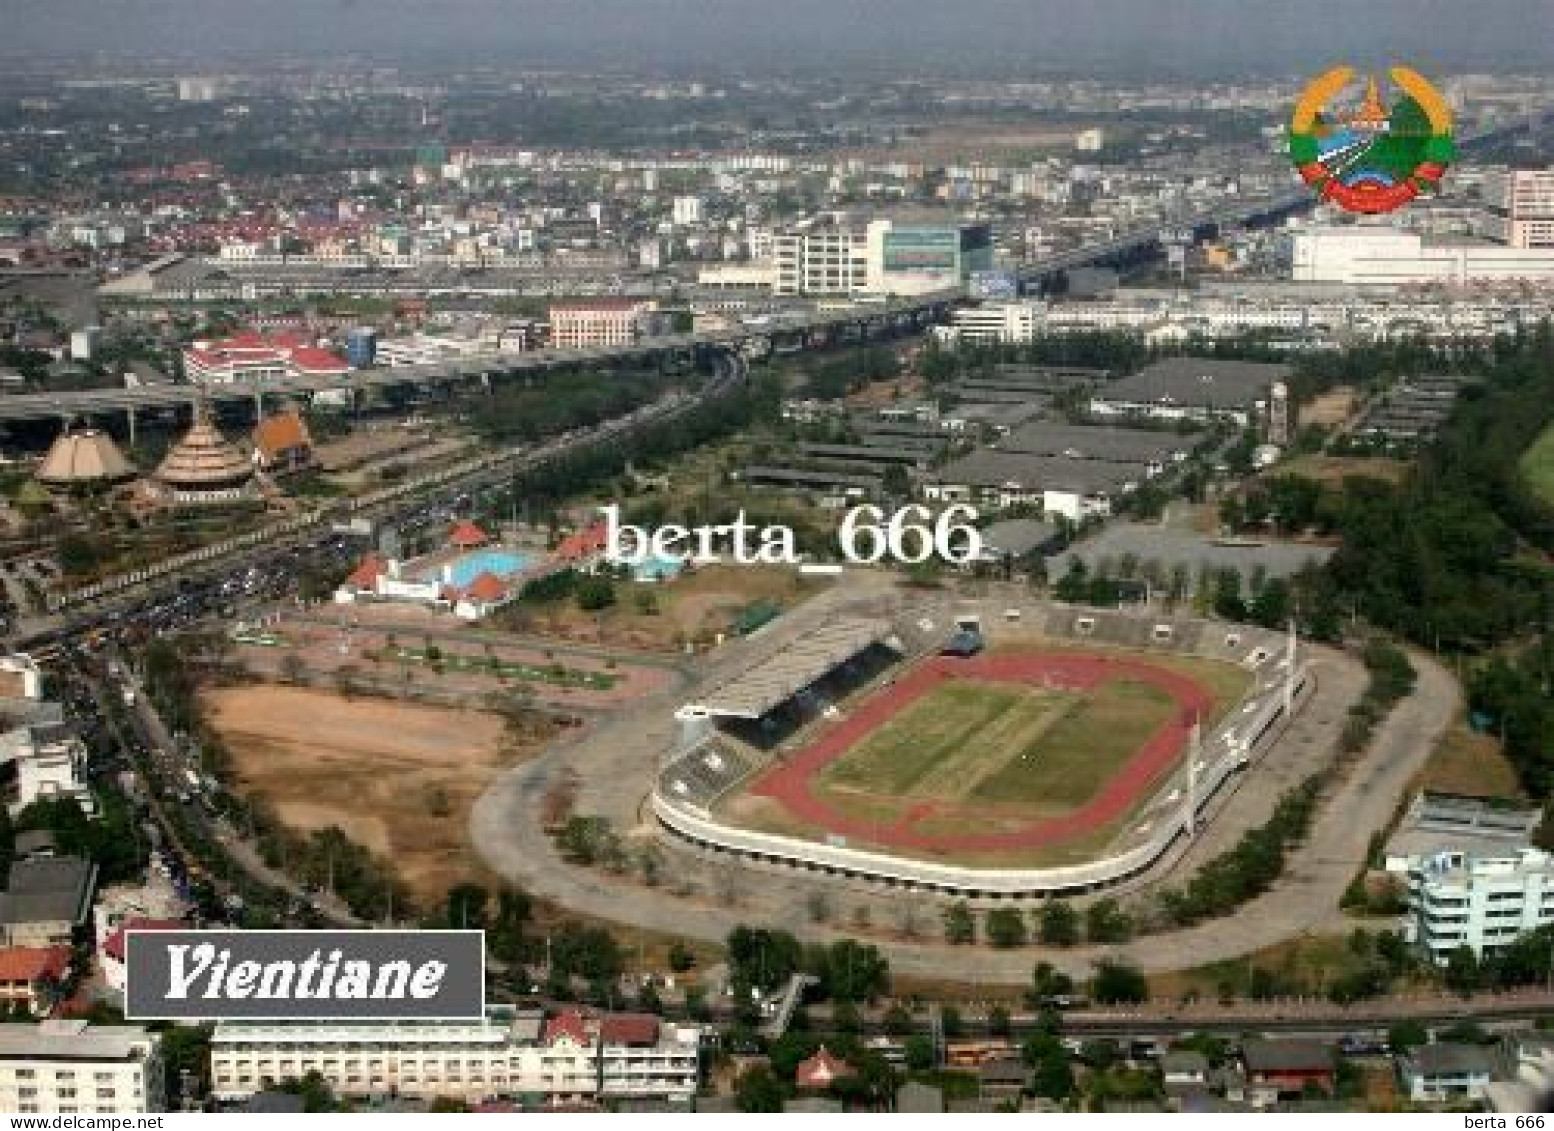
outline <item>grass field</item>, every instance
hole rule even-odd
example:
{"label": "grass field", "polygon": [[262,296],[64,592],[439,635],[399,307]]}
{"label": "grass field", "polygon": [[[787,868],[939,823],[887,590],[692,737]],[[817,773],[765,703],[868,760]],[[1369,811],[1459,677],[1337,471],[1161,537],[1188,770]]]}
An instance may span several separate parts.
{"label": "grass field", "polygon": [[1173,716],[1173,700],[1158,688],[1119,679],[1102,685],[1060,718],[1036,742],[1015,752],[996,772],[980,780],[970,794],[973,799],[991,803],[1034,802],[1068,808],[1077,806],[1092,798],[1130,756]]}
{"label": "grass field", "polygon": [[990,758],[998,761],[1034,746],[1059,713],[1079,700],[1071,694],[1031,690],[1008,684],[967,681],[942,685],[920,699],[823,771],[819,784],[828,791],[851,790],[894,798],[947,798],[959,796],[974,783],[967,776],[998,767],[987,765]]}
{"label": "grass field", "polygon": [[842,810],[881,820],[887,811],[915,801],[1021,806],[1029,812],[1062,812],[1087,802],[1172,715],[1172,699],[1158,688],[1125,680],[1111,681],[1085,694],[969,680],[938,686],[825,769],[818,779],[819,792]]}
{"label": "grass field", "polygon": [[1550,424],[1542,433],[1538,439],[1521,457],[1520,465],[1522,472],[1532,487],[1545,502],[1554,507],[1554,424]]}

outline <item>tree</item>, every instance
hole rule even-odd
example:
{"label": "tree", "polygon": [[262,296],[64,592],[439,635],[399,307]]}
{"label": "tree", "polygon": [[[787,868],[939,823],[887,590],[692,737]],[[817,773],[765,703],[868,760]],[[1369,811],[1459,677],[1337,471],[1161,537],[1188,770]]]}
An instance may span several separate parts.
{"label": "tree", "polygon": [[292,684],[299,684],[303,682],[307,671],[305,663],[296,652],[287,652],[279,661],[280,674],[285,681]]}
{"label": "tree", "polygon": [[1066,947],[1075,945],[1079,940],[1078,916],[1071,904],[1063,900],[1049,899],[1043,905],[1039,914],[1039,939],[1044,945]]}
{"label": "tree", "polygon": [[600,611],[615,604],[616,596],[613,582],[607,575],[597,574],[586,578],[579,583],[576,590],[576,603],[582,611]]}
{"label": "tree", "polygon": [[735,1090],[736,1102],[741,1112],[760,1113],[774,1113],[782,1111],[786,1095],[784,1089],[770,1068],[757,1066],[748,1070],[739,1077]]}
{"label": "tree", "polygon": [[986,917],[986,931],[989,944],[997,948],[1006,949],[1022,946],[1027,942],[1027,924],[1023,913],[1019,908],[1009,907],[1001,907],[990,911]]}
{"label": "tree", "polygon": [[671,971],[678,973],[685,973],[694,968],[696,961],[695,953],[681,941],[677,940],[669,948],[668,960]]}
{"label": "tree", "polygon": [[1459,946],[1450,952],[1444,972],[1444,979],[1447,986],[1454,991],[1465,996],[1471,994],[1481,986],[1482,978],[1479,960],[1472,949],[1466,946]]}
{"label": "tree", "polygon": [[1133,934],[1133,923],[1131,917],[1123,911],[1115,899],[1107,898],[1090,905],[1085,911],[1085,937],[1092,944],[1113,944],[1126,942]]}
{"label": "tree", "polygon": [[785,931],[740,926],[730,933],[727,943],[730,978],[738,996],[741,989],[745,990],[744,996],[748,998],[748,989],[753,988],[763,992],[769,992],[786,983],[800,968],[802,948],[793,935]]}
{"label": "tree", "polygon": [[1430,1039],[1429,1032],[1422,1023],[1412,1020],[1400,1020],[1392,1024],[1388,1030],[1388,1045],[1392,1052],[1396,1054],[1428,1044]]}
{"label": "tree", "polygon": [[843,1002],[872,1001],[889,991],[890,977],[888,963],[877,947],[850,939],[842,939],[817,952],[813,960],[807,963],[811,972],[821,979],[821,992],[834,1001]]}
{"label": "tree", "polygon": [[1130,1004],[1147,1002],[1149,998],[1148,983],[1142,972],[1136,967],[1114,960],[1102,960],[1096,964],[1096,971],[1091,982],[1091,996],[1100,1004]]}
{"label": "tree", "polygon": [[930,1037],[922,1034],[914,1034],[905,1041],[904,1050],[907,1067],[913,1072],[922,1072],[930,1070],[935,1067],[936,1057],[934,1042]]}
{"label": "tree", "polygon": [[340,1110],[340,1105],[325,1078],[317,1070],[308,1072],[302,1079],[292,1079],[284,1081],[278,1085],[277,1090],[300,1096],[304,1105],[304,1111],[310,1113],[331,1112]]}
{"label": "tree", "polygon": [[1038,1007],[1048,1004],[1057,998],[1072,995],[1074,988],[1073,979],[1056,969],[1050,962],[1043,961],[1036,964],[1033,971],[1031,995],[1031,1005]]}
{"label": "tree", "polygon": [[912,1032],[913,1026],[913,1019],[909,1010],[899,1003],[893,1003],[887,1010],[883,1017],[882,1024],[886,1034],[894,1036],[904,1036]]}
{"label": "tree", "polygon": [[946,909],[943,915],[946,941],[953,945],[967,945],[975,942],[976,928],[975,921],[968,904],[964,901],[958,901]]}
{"label": "tree", "polygon": [[1022,1046],[1022,1056],[1033,1069],[1031,1086],[1036,1095],[1055,1100],[1067,1099],[1074,1091],[1074,1077],[1068,1051],[1057,1037],[1048,1033],[1034,1033],[1025,1040]]}
{"label": "tree", "polygon": [[1001,1005],[995,1005],[988,1013],[988,1029],[991,1036],[1006,1037],[1011,1033],[1011,1019],[1008,1009]]}

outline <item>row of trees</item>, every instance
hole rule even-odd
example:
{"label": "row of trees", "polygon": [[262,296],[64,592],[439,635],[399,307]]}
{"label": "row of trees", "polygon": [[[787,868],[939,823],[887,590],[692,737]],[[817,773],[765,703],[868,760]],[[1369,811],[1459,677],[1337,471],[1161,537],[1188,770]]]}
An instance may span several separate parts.
{"label": "row of trees", "polygon": [[[1017,948],[1033,941],[1045,946],[1070,947],[1085,941],[1096,944],[1123,943],[1133,936],[1135,925],[1131,916],[1114,899],[1103,899],[1091,904],[1081,913],[1063,899],[1050,899],[1028,917],[1025,911],[1016,907],[1002,907],[987,911],[982,920],[983,935],[990,946],[1001,949]],[[965,901],[960,901],[945,909],[943,916],[945,940],[952,945],[974,945],[978,936],[977,916]]]}
{"label": "row of trees", "polygon": [[792,934],[781,929],[740,927],[730,933],[727,942],[730,983],[741,1007],[745,1009],[754,992],[764,994],[779,990],[794,974],[807,974],[819,979],[819,995],[836,1003],[872,1002],[890,991],[890,965],[876,947],[847,938],[828,944],[801,944]]}
{"label": "row of trees", "polygon": [[1288,851],[1305,838],[1321,787],[1321,778],[1314,776],[1283,796],[1266,823],[1245,833],[1236,846],[1207,862],[1184,887],[1163,889],[1156,898],[1168,924],[1183,926],[1227,914],[1268,889],[1282,872]]}

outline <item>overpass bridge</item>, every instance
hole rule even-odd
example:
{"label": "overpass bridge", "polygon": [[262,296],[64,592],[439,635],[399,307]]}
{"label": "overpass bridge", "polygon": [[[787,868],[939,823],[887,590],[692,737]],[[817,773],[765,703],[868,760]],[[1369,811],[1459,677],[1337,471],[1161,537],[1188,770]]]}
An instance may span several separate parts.
{"label": "overpass bridge", "polygon": [[[1018,272],[1022,291],[1037,292],[1075,268],[1123,263],[1129,258],[1159,251],[1172,231],[1186,233],[1195,241],[1210,237],[1226,227],[1271,222],[1315,205],[1318,201],[1310,188],[1302,184],[1282,192],[1223,203],[1214,207],[1162,217],[1119,233],[1112,237],[1059,253],[1027,265]],[[1481,151],[1521,133],[1548,128],[1554,115],[1530,115],[1458,138],[1457,148],[1463,154]]]}
{"label": "overpass bridge", "polygon": [[606,366],[666,364],[678,359],[696,361],[710,353],[733,350],[755,357],[770,352],[775,341],[795,343],[803,349],[851,340],[862,341],[892,333],[915,331],[947,318],[951,306],[963,297],[957,289],[875,304],[860,303],[842,310],[823,311],[795,319],[714,332],[657,336],[618,346],[475,355],[433,364],[356,370],[347,373],[201,385],[171,384],[53,393],[45,392],[0,396],[0,423],[34,420],[88,420],[125,415],[133,436],[136,412],[187,406],[196,393],[213,403],[252,402],[256,415],[262,414],[265,397],[309,397],[331,393],[356,400],[377,391],[408,388],[452,387],[474,383],[490,389],[494,382],[529,379],[556,371]]}

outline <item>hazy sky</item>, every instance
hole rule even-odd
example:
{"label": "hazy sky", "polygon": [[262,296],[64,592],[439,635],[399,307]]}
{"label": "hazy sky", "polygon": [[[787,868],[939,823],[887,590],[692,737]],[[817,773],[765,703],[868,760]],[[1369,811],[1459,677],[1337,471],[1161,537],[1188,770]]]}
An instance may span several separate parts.
{"label": "hazy sky", "polygon": [[1003,74],[1063,67],[1077,71],[1170,70],[1185,74],[1240,72],[1287,74],[1343,61],[1368,66],[1403,60],[1435,72],[1475,69],[1554,69],[1554,0],[794,0],[0,0],[0,53],[78,54],[84,51],[306,57],[352,52],[432,61],[509,59],[524,64],[604,63],[631,67],[713,71],[817,69],[852,64],[911,76],[972,69],[980,59]]}

